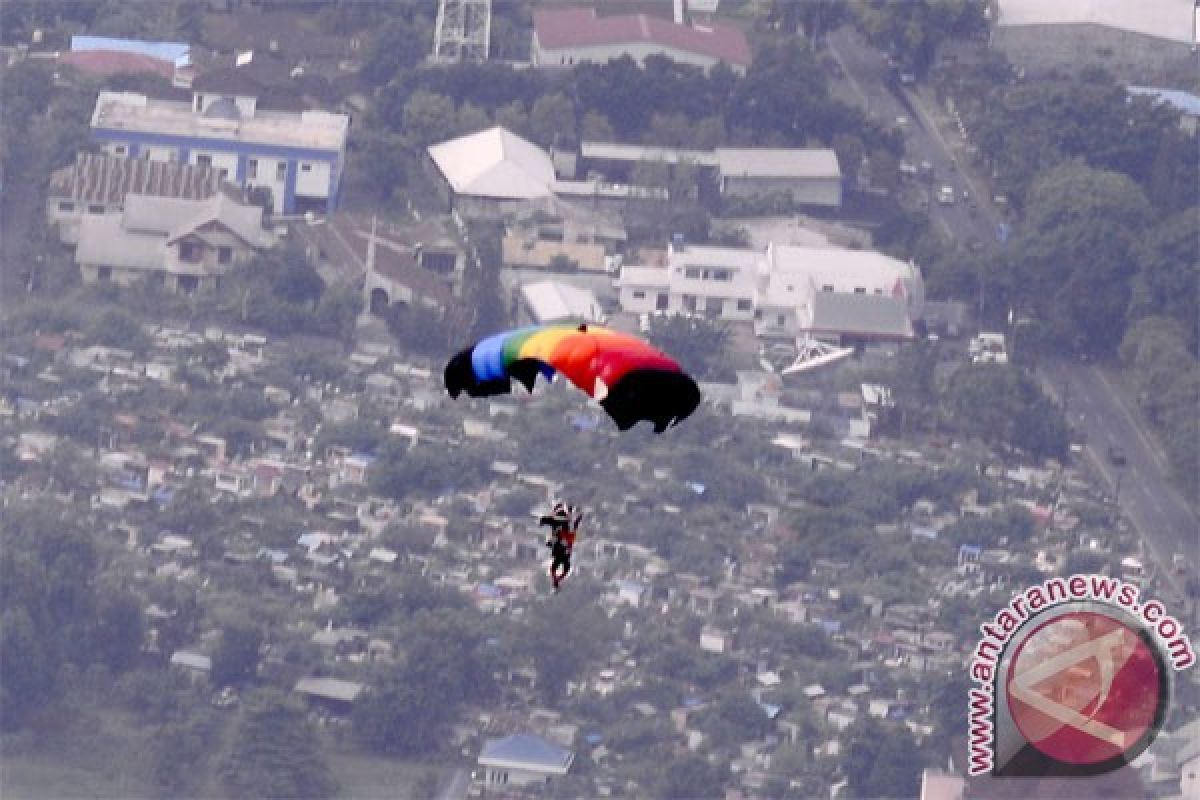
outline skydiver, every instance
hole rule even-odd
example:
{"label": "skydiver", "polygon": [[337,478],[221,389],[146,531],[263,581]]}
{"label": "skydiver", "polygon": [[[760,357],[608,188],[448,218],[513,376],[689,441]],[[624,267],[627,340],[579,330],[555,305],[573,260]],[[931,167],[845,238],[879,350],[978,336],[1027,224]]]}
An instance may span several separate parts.
{"label": "skydiver", "polygon": [[539,521],[539,525],[548,525],[551,529],[550,537],[546,542],[546,546],[551,548],[552,560],[549,572],[555,593],[559,590],[561,582],[567,575],[571,568],[570,560],[574,543],[584,514],[574,506],[557,501],[549,515],[543,515]]}

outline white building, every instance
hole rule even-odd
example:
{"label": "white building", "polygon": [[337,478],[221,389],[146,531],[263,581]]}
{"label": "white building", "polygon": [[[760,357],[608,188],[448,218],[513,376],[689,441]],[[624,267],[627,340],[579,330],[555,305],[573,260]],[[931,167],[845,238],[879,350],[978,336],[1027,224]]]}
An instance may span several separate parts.
{"label": "white building", "polygon": [[682,63],[699,66],[707,70],[722,62],[739,74],[743,74],[751,62],[751,52],[744,34],[735,26],[719,23],[693,26],[645,14],[598,15],[593,8],[543,8],[535,11],[532,50],[532,62],[535,67],[569,67],[578,63],[604,63],[627,55],[640,64],[647,56],[660,55]]}
{"label": "white building", "polygon": [[86,214],[100,214],[122,211],[127,194],[149,195],[168,198],[201,199],[213,196],[219,190],[220,178],[216,170],[183,164],[108,156],[103,154],[79,152],[73,165],[64,167],[52,173],[47,193],[47,219],[50,225],[56,227],[64,244],[77,244],[81,219]]}
{"label": "white building", "polygon": [[205,199],[169,198],[135,194],[126,195],[123,210],[117,213],[88,214],[81,217],[75,256],[85,283],[111,281],[125,286],[141,276],[153,276],[162,280],[168,289],[186,292],[201,288],[214,288],[220,276],[236,265],[246,263],[260,251],[275,246],[275,235],[262,226],[263,208],[241,203],[222,192]]}
{"label": "white building", "polygon": [[1102,66],[1123,80],[1145,79],[1182,69],[1194,71],[1196,64],[1195,47],[1197,43],[1196,8],[1194,0],[1142,0],[1138,3],[1119,0],[997,0],[991,45],[1005,53],[1015,65],[1034,71],[1061,70],[1073,71],[1089,66]]}
{"label": "white building", "polygon": [[191,103],[157,100],[138,93],[101,91],[91,119],[92,136],[108,155],[178,162],[213,168],[224,178],[240,186],[269,189],[275,213],[295,213],[309,210],[334,211],[342,174],[349,121],[346,115],[319,111],[287,112],[259,109],[257,99],[231,81],[224,83],[197,79]]}
{"label": "white building", "polygon": [[807,335],[830,340],[911,339],[915,320],[920,320],[924,303],[923,279],[917,267],[874,251],[772,244],[764,251],[725,247],[669,245],[666,267],[625,266],[616,282],[621,310],[632,313],[701,314],[708,317],[732,321],[753,321],[756,333],[763,336],[794,337]]}
{"label": "white building", "polygon": [[840,207],[842,200],[842,176],[836,153],[829,149],[764,148],[718,148],[716,152],[722,197],[749,197],[785,193],[796,204]]}
{"label": "white building", "polygon": [[574,752],[556,745],[538,736],[530,734],[515,734],[506,737],[489,739],[484,745],[477,762],[483,769],[483,775],[479,776],[486,787],[498,789],[508,786],[523,787],[549,783],[553,778],[566,775],[574,758]]}

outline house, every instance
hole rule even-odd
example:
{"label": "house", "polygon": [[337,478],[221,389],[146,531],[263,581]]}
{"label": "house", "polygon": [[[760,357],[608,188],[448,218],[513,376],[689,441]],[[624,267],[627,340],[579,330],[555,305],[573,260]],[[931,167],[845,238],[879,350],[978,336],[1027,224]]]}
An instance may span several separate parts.
{"label": "house", "polygon": [[355,700],[363,691],[363,685],[356,682],[326,677],[307,677],[299,680],[294,687],[295,692],[305,697],[311,706],[339,715],[346,715],[352,710]]}
{"label": "house", "polygon": [[211,673],[212,661],[211,657],[190,651],[177,650],[170,657],[170,665],[189,677],[194,682],[207,681]]}
{"label": "house", "polygon": [[836,153],[830,149],[722,148],[716,148],[716,153],[721,197],[746,198],[784,194],[795,204],[837,208],[842,202],[842,175]]}
{"label": "house", "polygon": [[196,80],[191,103],[153,99],[139,93],[100,91],[91,120],[92,136],[106,153],[124,158],[186,163],[211,168],[240,187],[269,189],[275,213],[290,214],[311,210],[332,212],[336,208],[345,155],[349,119],[346,115],[320,111],[289,112],[260,109],[256,93],[235,76],[216,75],[209,81]]}
{"label": "house", "polygon": [[556,322],[574,322],[578,321],[604,323],[605,316],[596,297],[590,289],[576,287],[564,282],[547,280],[522,285],[519,290],[518,317],[519,324],[534,324],[538,325]]}
{"label": "house", "polygon": [[92,77],[105,79],[120,74],[134,74],[147,73],[160,76],[173,83],[181,79],[191,66],[190,46],[184,43],[166,42],[157,42],[84,35],[72,35],[70,42],[70,50],[58,53],[57,64],[68,66]]}
{"label": "house", "polygon": [[573,751],[554,744],[537,735],[520,733],[498,738],[488,739],[476,761],[483,770],[481,778],[485,788],[523,787],[549,783],[553,778],[567,775],[575,755]]}
{"label": "house", "polygon": [[152,161],[145,159],[130,159],[95,153],[79,152],[73,165],[52,172],[47,192],[46,209],[48,224],[57,228],[62,243],[73,245],[78,243],[80,220],[87,214],[104,214],[122,211],[127,194],[137,194],[158,197],[197,200],[209,198],[217,193],[221,182],[218,172],[212,168],[174,162]]}
{"label": "house", "polygon": [[1039,0],[997,0],[990,46],[1004,53],[1013,64],[1029,73],[1047,73],[1051,71],[1077,71],[1087,67],[1101,67],[1122,80],[1151,80],[1182,70],[1195,73],[1196,9],[1194,0],[1160,0],[1132,4],[1116,0],[1059,0],[1050,4]]}
{"label": "house", "polygon": [[215,287],[221,275],[236,265],[247,263],[259,252],[274,246],[276,236],[262,226],[262,207],[242,203],[222,192],[205,199],[168,198],[137,194],[126,194],[122,212],[84,215],[80,221],[75,257],[85,283],[110,282],[127,285],[143,275],[162,281],[169,289],[185,292]]}
{"label": "house", "polygon": [[622,310],[631,313],[699,314],[730,321],[753,321],[756,334],[768,337],[811,337],[841,341],[904,340],[913,337],[914,323],[923,313],[924,287],[920,271],[913,262],[906,263],[877,252],[836,248],[770,244],[764,251],[741,248],[702,246],[673,242],[668,245],[666,268],[626,265],[615,283]]}
{"label": "house", "polygon": [[704,26],[687,26],[680,17],[673,21],[646,14],[598,15],[595,9],[579,8],[542,8],[535,10],[531,63],[536,67],[567,67],[579,63],[602,63],[628,56],[640,64],[650,55],[660,55],[682,63],[697,65],[707,70],[722,62],[736,73],[743,74],[751,63],[751,52],[745,36],[738,27],[714,22]]}
{"label": "house", "polygon": [[441,179],[439,183],[447,206],[452,207],[463,216],[492,217],[534,206],[549,204],[555,179],[553,162],[547,153],[532,143],[502,127],[497,126],[430,146],[427,152]]}
{"label": "house", "polygon": [[[508,222],[502,242],[503,262],[508,267],[599,272],[606,271],[612,262],[609,254],[624,244],[627,237],[624,227],[604,214],[573,202],[559,201],[549,209],[516,214]],[[556,181],[555,188],[561,190],[562,181]]]}

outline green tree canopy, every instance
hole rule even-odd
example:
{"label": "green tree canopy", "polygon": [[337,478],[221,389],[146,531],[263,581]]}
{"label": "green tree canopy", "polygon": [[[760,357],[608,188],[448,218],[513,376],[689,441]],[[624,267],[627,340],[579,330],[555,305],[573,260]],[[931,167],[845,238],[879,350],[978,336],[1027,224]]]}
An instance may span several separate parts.
{"label": "green tree canopy", "polygon": [[304,798],[325,798],[334,796],[337,786],[322,755],[316,731],[298,703],[276,691],[272,690],[252,695],[248,700],[228,755],[221,768],[222,778],[227,789],[236,796],[288,800]]}

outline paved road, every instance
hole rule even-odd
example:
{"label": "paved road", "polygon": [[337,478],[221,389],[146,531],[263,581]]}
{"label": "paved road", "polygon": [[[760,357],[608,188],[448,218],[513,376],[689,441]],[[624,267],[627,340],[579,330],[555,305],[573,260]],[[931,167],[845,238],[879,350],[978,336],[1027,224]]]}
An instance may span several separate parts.
{"label": "paved road", "polygon": [[[1184,581],[1171,570],[1174,554],[1183,554],[1194,570],[1200,563],[1200,525],[1185,502],[1169,482],[1167,464],[1159,446],[1144,430],[1144,424],[1116,385],[1101,368],[1067,361],[1056,361],[1040,366],[1039,371],[1043,379],[1066,404],[1070,423],[1086,433],[1089,461],[1107,483],[1122,511],[1140,534],[1149,554],[1158,565],[1160,574],[1167,578],[1178,592],[1183,593]],[[1126,453],[1127,465],[1119,468],[1110,462],[1107,451],[1115,445]]]}
{"label": "paved road", "polygon": [[[1182,595],[1184,581],[1172,572],[1173,555],[1182,553],[1195,570],[1200,569],[1200,523],[1168,481],[1166,461],[1142,419],[1100,367],[1063,361],[1044,364],[1039,369],[1044,381],[1060,395],[1065,386],[1071,423],[1087,432],[1089,461],[1109,485],[1123,511],[1138,532],[1160,571]],[[974,212],[960,201],[953,206],[931,206],[932,219],[950,238],[965,242],[975,237],[987,247],[996,247],[996,228],[1004,220],[984,192],[982,181],[960,160],[958,150],[963,144],[958,132],[939,128],[935,111],[919,92],[891,82],[885,58],[847,26],[827,36],[828,46],[844,75],[831,83],[832,90],[886,124],[895,124],[897,117],[904,117],[907,159],[914,162],[930,161],[937,175],[933,185],[949,184],[959,193],[966,188],[978,205]],[[1127,453],[1128,465],[1120,470],[1108,462],[1108,446],[1118,445]]]}
{"label": "paved road", "polygon": [[[904,132],[906,144],[905,160],[917,165],[927,161],[933,167],[934,177],[928,187],[932,222],[948,237],[964,242],[974,239],[989,247],[995,240],[996,224],[1002,220],[991,217],[991,209],[977,205],[982,187],[962,169],[958,155],[934,123],[930,110],[913,91],[899,86],[892,80],[884,55],[868,44],[849,26],[829,34],[826,40],[831,54],[841,68],[843,75],[830,81],[832,92],[863,109],[875,120],[886,126],[900,127]],[[932,195],[942,184],[954,188],[956,199],[954,205],[940,205]],[[969,193],[970,203],[962,200],[963,190]]]}

